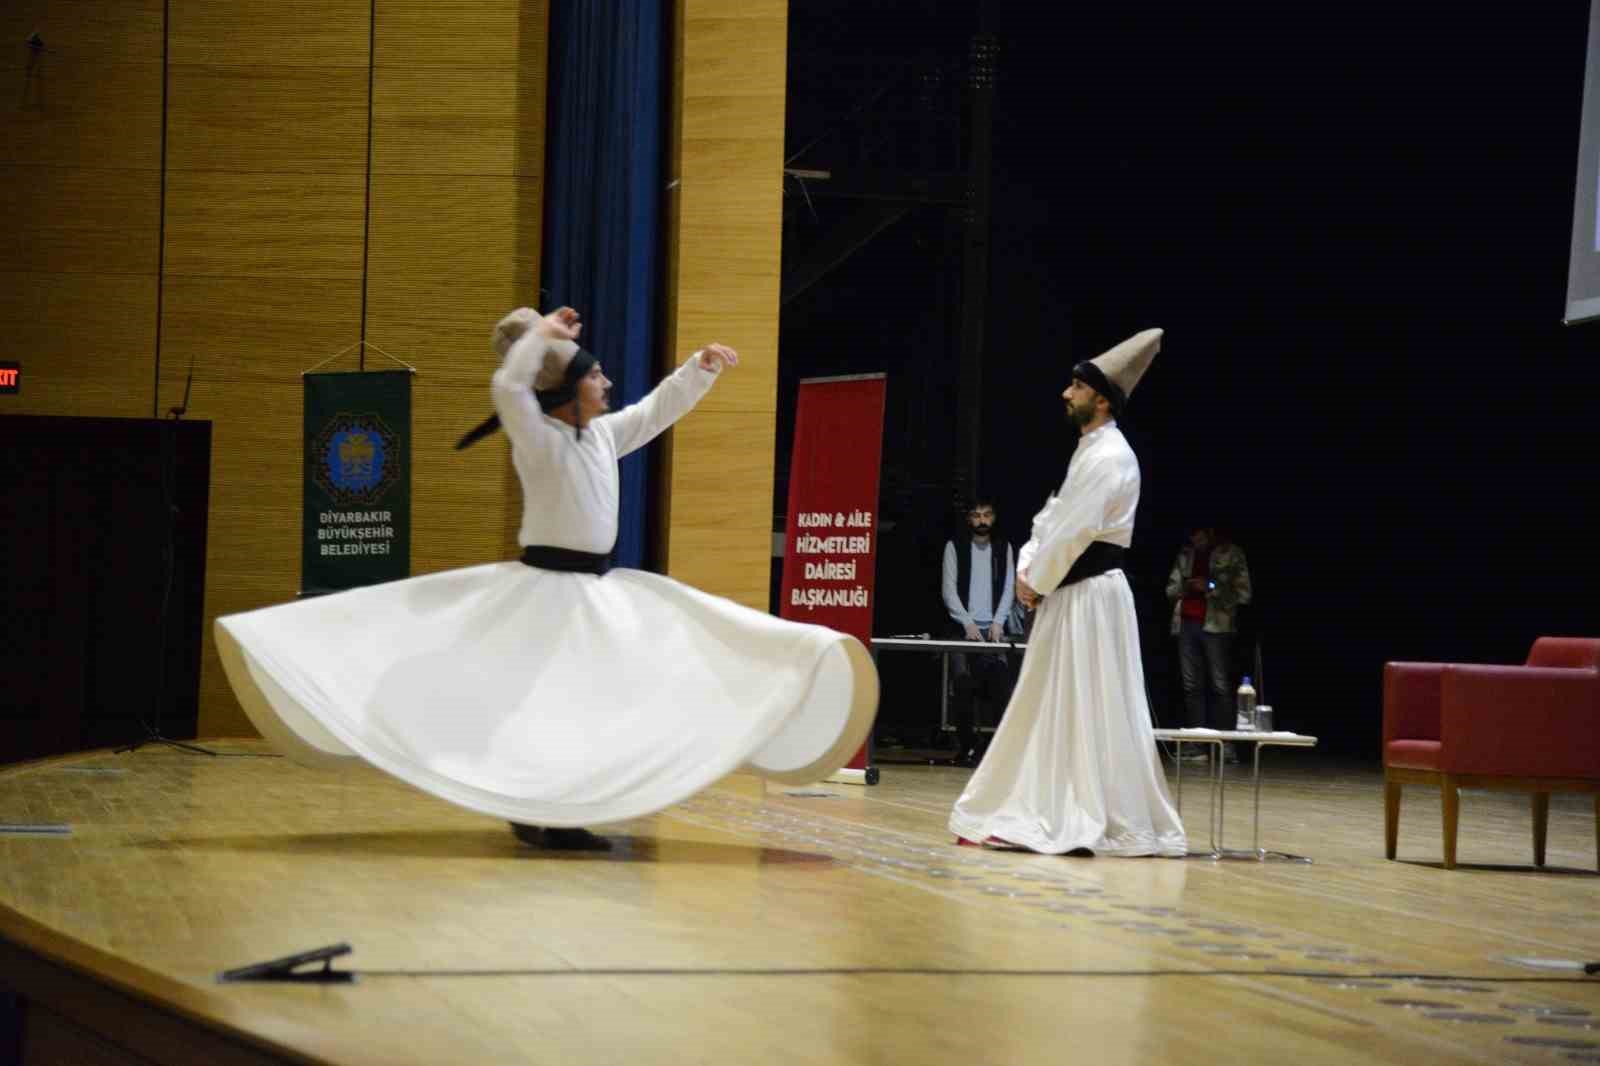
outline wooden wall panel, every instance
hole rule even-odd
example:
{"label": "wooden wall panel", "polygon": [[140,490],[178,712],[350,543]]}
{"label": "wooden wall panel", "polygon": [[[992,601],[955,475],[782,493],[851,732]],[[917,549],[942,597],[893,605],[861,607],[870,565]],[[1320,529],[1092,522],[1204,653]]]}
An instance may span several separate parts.
{"label": "wooden wall panel", "polygon": [[75,62],[119,61],[123,62],[162,61],[164,0],[9,0],[0,7],[0,41],[9,47],[37,31],[54,54]]}
{"label": "wooden wall panel", "polygon": [[237,0],[171,0],[170,61],[173,65],[239,64],[254,68],[269,67],[310,68],[340,66],[367,70],[370,56],[371,0],[273,0],[269,3],[254,3]]}
{"label": "wooden wall panel", "polygon": [[382,349],[419,367],[429,380],[481,388],[495,365],[488,338],[496,321],[517,304],[533,302],[541,228],[541,180],[507,174],[486,176],[374,175],[368,277],[368,339]]}
{"label": "wooden wall panel", "polygon": [[[671,519],[672,575],[678,579],[764,611],[769,603],[772,513],[770,506],[759,505],[770,499],[774,459],[770,446],[752,447],[751,442],[769,441],[773,433],[773,415],[766,411],[711,411],[703,403],[692,415],[673,428],[673,463],[680,476],[673,483]],[[751,566],[752,545],[759,545],[766,567]],[[713,396],[745,367],[741,366],[713,389]]]}
{"label": "wooden wall panel", "polygon": [[159,175],[152,171],[22,166],[0,166],[0,184],[9,194],[0,198],[0,262],[6,270],[58,273],[156,274],[160,217]]}
{"label": "wooden wall panel", "polygon": [[7,357],[21,360],[26,376],[22,393],[0,398],[0,413],[105,417],[148,417],[152,414],[157,280],[154,275],[114,275],[11,273],[0,276],[0,323],[5,323]]}
{"label": "wooden wall panel", "polygon": [[105,167],[158,170],[160,166],[160,133],[163,69],[159,62],[139,63],[76,60],[46,53],[30,73],[25,61],[0,66],[0,92],[11,106],[7,110],[7,136],[0,139],[0,162],[69,167]]}
{"label": "wooden wall panel", "polygon": [[[360,281],[332,282],[319,279],[275,279],[167,277],[165,284],[162,330],[164,405],[176,400],[165,387],[175,376],[180,393],[188,367],[195,367],[195,385],[191,405],[196,417],[243,417],[251,420],[265,415],[253,397],[263,386],[299,384],[300,373],[359,341]],[[298,417],[298,398],[291,412],[273,412],[274,417]],[[354,355],[331,368],[354,369]]]}
{"label": "wooden wall panel", "polygon": [[[25,374],[22,394],[0,398],[0,413],[137,418],[151,415],[154,396],[160,209],[160,148],[163,35],[163,0],[14,0],[0,5],[0,91],[7,102],[7,132],[0,140],[0,318],[7,340],[7,358],[21,359]],[[37,30],[48,51],[36,55],[22,42]]]}
{"label": "wooden wall panel", "polygon": [[[207,548],[198,731],[200,736],[253,736],[254,732],[228,685],[217,654],[212,630],[215,617],[293,600],[298,590],[301,536],[301,382],[296,374],[291,380],[265,384],[224,382],[203,388],[198,380],[191,401],[191,416],[213,420],[211,493]],[[164,359],[161,388],[163,397],[181,396],[185,367]]]}
{"label": "wooden wall panel", "polygon": [[438,174],[442,173],[511,174],[538,178],[543,172],[548,17],[544,4],[485,3],[480,0],[384,0],[379,6],[375,39],[374,172],[383,173]]}
{"label": "wooden wall panel", "polygon": [[[255,605],[292,600],[298,590],[301,536],[300,475],[302,464],[301,433],[301,382],[289,382],[254,389],[251,394],[261,410],[279,412],[279,417],[213,419],[212,493],[207,566],[207,614],[214,616],[213,592],[227,591],[267,597]],[[182,390],[182,373],[163,373],[163,391]],[[293,506],[283,505],[292,492]]]}
{"label": "wooden wall panel", "polygon": [[165,269],[168,275],[197,276],[361,280],[363,269],[366,186],[365,174],[306,174],[176,171],[168,176]]}
{"label": "wooden wall panel", "polygon": [[781,180],[785,105],[787,6],[786,0],[678,0],[671,174],[679,183],[669,207],[668,351],[678,353],[715,338],[739,348],[743,361],[672,435],[667,456],[661,527],[668,573],[762,611],[768,608],[776,412],[778,312],[781,259]]}
{"label": "wooden wall panel", "polygon": [[368,73],[360,68],[259,68],[251,66],[172,66],[169,70],[168,134],[167,163],[169,170],[236,170],[284,173],[365,173],[366,164]]}
{"label": "wooden wall panel", "polygon": [[[783,0],[681,0],[682,21],[680,70],[684,75],[684,98],[726,102],[739,96],[770,104],[775,94],[781,101],[785,95],[787,40],[787,3]],[[699,116],[686,114],[686,129],[700,136]],[[783,130],[778,128],[780,157]],[[774,83],[774,72],[784,76]]]}
{"label": "wooden wall panel", "polygon": [[[461,67],[489,72],[521,68],[533,75],[542,89],[547,56],[548,4],[473,0],[378,0],[375,33],[376,64],[381,68],[412,69],[430,67]],[[528,125],[543,130],[542,113]]]}
{"label": "wooden wall panel", "polygon": [[505,70],[420,67],[412,69],[380,69],[374,85],[373,170],[385,174],[541,175],[544,144],[541,130],[526,130],[527,118],[521,105],[530,95],[529,74],[518,66]]}

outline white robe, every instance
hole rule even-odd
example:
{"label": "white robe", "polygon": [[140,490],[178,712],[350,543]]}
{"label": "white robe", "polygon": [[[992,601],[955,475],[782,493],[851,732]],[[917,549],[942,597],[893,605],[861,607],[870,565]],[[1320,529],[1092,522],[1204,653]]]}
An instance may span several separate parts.
{"label": "white robe", "polygon": [[[782,782],[815,782],[843,765],[862,745],[879,697],[875,666],[859,640],[823,627],[781,620],[649,572],[616,569],[602,577],[500,562],[417,577],[219,618],[215,630],[225,672],[253,724],[286,755],[313,765],[339,765],[356,756],[446,800],[512,821],[551,826],[584,826],[642,816],[669,807],[740,767]],[[530,388],[546,344],[531,333],[515,344],[494,379],[494,398],[525,495],[520,542],[605,554],[618,531],[618,457],[643,446],[692,408],[717,379],[691,359],[638,404],[591,421],[581,433],[540,411]]]}
{"label": "white robe", "polygon": [[1102,855],[1184,855],[1188,849],[1184,829],[1170,798],[1156,748],[1145,689],[1135,606],[1124,574],[1118,569],[1058,588],[1073,564],[1096,539],[1130,547],[1140,485],[1138,461],[1114,422],[1081,438],[1061,487],[1034,519],[1031,538],[1018,555],[1018,573],[1036,590],[1049,593],[1039,606],[1018,681],[987,753],[952,811],[948,827],[959,836],[979,843],[993,837],[1042,853],[1060,854],[1083,847]]}

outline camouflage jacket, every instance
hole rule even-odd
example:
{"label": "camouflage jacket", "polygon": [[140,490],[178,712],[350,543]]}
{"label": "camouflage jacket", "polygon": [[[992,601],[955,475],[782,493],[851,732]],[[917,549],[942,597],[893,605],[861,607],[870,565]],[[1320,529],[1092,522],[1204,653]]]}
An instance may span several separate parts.
{"label": "camouflage jacket", "polygon": [[[1214,633],[1232,633],[1237,631],[1237,609],[1252,600],[1251,580],[1245,554],[1236,544],[1218,544],[1212,549],[1209,566],[1209,577],[1216,587],[1207,593],[1204,631]],[[1194,563],[1193,547],[1186,544],[1179,552],[1169,576],[1166,589],[1167,598],[1173,602],[1171,632],[1176,635],[1180,630],[1184,584],[1191,575]]]}

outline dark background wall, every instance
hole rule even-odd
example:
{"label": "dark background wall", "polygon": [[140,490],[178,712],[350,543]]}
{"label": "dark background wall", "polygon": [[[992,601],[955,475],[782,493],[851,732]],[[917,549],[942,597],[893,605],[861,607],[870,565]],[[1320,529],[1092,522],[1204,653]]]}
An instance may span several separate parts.
{"label": "dark background wall", "polygon": [[[1123,427],[1140,457],[1145,481],[1132,568],[1158,716],[1178,721],[1163,581],[1188,523],[1203,519],[1230,528],[1253,562],[1266,691],[1282,722],[1349,751],[1376,751],[1382,662],[1398,657],[1520,661],[1535,635],[1600,631],[1594,556],[1595,387],[1600,384],[1600,333],[1561,326],[1588,3],[1571,0],[1509,8],[1354,2],[1320,15],[1272,4],[1134,7],[888,3],[797,9],[791,22],[791,150],[853,123],[851,94],[813,73],[858,52],[960,70],[967,40],[982,28],[998,38],[992,246],[981,397],[954,390],[961,251],[948,208],[913,209],[783,311],[784,378],[883,369],[890,373],[884,512],[878,632],[924,630],[937,622],[937,553],[950,527],[956,405],[982,403],[981,483],[997,495],[1009,537],[1024,541],[1031,515],[1060,480],[1074,440],[1057,400],[1071,364],[1148,325],[1167,329],[1166,347],[1136,394]],[[793,165],[850,168],[845,138],[825,136]],[[827,223],[804,211],[796,230]]]}

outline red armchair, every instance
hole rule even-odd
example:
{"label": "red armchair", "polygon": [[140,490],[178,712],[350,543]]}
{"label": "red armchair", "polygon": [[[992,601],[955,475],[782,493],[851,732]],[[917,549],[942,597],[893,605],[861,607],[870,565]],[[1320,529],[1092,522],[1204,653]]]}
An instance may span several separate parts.
{"label": "red armchair", "polygon": [[1395,662],[1385,665],[1383,728],[1386,858],[1395,859],[1402,785],[1436,784],[1442,796],[1444,868],[1455,868],[1460,787],[1531,792],[1534,863],[1544,865],[1549,796],[1553,792],[1595,793],[1597,864],[1600,860],[1600,640],[1544,637],[1536,640],[1523,667]]}

